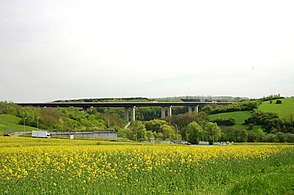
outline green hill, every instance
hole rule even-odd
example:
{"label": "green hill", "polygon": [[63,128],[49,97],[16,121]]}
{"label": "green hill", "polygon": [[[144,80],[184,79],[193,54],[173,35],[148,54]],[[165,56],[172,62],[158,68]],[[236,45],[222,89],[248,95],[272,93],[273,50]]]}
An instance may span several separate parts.
{"label": "green hill", "polygon": [[258,108],[260,110],[264,112],[271,112],[276,113],[278,114],[280,118],[290,120],[292,116],[292,122],[294,119],[294,98],[286,98],[284,99],[279,99],[283,102],[280,104],[276,104],[276,100],[272,100],[272,104],[270,101],[266,101],[261,104]]}
{"label": "green hill", "polygon": [[[24,125],[19,125],[20,118],[13,115],[7,114],[1,114],[0,117],[0,135],[4,135],[2,134],[6,132],[9,133],[15,131],[24,131]],[[25,130],[27,131],[31,130],[36,129],[35,127],[25,126]]]}
{"label": "green hill", "polygon": [[232,127],[237,128],[247,128],[247,126],[243,125],[244,121],[251,116],[251,111],[238,111],[236,112],[231,112],[221,113],[217,114],[209,115],[209,119],[211,120],[222,119],[228,119],[232,118],[236,120],[236,125],[232,126]]}

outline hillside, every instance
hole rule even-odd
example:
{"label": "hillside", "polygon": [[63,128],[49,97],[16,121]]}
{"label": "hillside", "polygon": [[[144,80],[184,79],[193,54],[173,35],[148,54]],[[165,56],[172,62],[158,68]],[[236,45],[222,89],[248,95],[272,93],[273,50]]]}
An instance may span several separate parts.
{"label": "hillside", "polygon": [[241,124],[243,124],[245,120],[251,116],[251,112],[249,111],[238,111],[234,112],[230,112],[215,114],[209,115],[209,119],[211,120],[222,119],[228,119],[232,118],[236,120],[236,125],[232,126],[232,127],[237,128],[245,128],[247,127]]}
{"label": "hillside", "polygon": [[[1,114],[0,117],[0,135],[3,135],[5,133],[9,133],[13,131],[24,131],[24,125],[20,125],[18,124],[21,119],[22,118],[17,117],[13,115],[7,114]],[[35,127],[31,127],[26,125],[25,128],[26,131],[36,129]]]}
{"label": "hillside", "polygon": [[280,99],[282,102],[282,104],[276,104],[276,100],[273,100],[271,104],[270,101],[266,101],[261,104],[258,108],[260,110],[264,112],[271,112],[276,113],[278,114],[280,118],[284,119],[291,120],[291,115],[292,117],[292,122],[294,118],[294,98],[286,98],[284,99]]}

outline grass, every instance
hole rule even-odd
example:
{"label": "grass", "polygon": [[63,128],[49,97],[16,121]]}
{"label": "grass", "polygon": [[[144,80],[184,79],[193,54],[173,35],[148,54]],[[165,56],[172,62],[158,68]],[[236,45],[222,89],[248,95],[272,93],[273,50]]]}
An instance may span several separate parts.
{"label": "grass", "polygon": [[273,100],[271,104],[270,101],[266,101],[261,104],[258,109],[265,112],[270,112],[277,113],[281,119],[291,120],[291,116],[292,117],[292,121],[294,121],[294,98],[284,98],[286,99],[281,99],[282,103],[283,104],[276,104],[276,100]]}
{"label": "grass", "polygon": [[[0,137],[0,183],[0,194],[125,194],[294,194],[294,145],[225,146],[203,147],[198,146],[160,145],[95,145],[93,140],[62,140]],[[17,143],[21,146],[13,145]]]}
{"label": "grass", "polygon": [[[10,133],[14,131],[24,131],[24,125],[19,125],[20,118],[13,115],[7,114],[1,114],[0,117],[0,135],[3,135],[5,133]],[[26,131],[29,131],[32,130],[37,128],[31,127],[26,125],[25,128]]]}
{"label": "grass", "polygon": [[[247,118],[248,119],[251,115],[251,112],[249,111],[239,111],[235,112],[231,112],[221,113],[217,114],[209,115],[209,119],[211,120],[222,119],[227,119],[232,118],[236,120],[236,124],[231,128],[240,129],[247,129],[248,127],[247,125],[243,125],[243,124]],[[259,126],[254,126],[253,130],[256,130],[261,127]]]}

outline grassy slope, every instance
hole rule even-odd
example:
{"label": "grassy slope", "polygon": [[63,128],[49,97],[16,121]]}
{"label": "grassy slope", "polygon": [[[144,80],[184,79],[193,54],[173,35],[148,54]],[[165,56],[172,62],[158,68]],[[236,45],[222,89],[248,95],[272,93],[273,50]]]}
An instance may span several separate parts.
{"label": "grassy slope", "polygon": [[[238,112],[233,112],[221,113],[217,114],[209,115],[209,119],[211,120],[220,119],[227,119],[232,118],[236,120],[236,125],[232,126],[234,128],[243,129],[247,129],[248,126],[243,124],[247,118],[248,119],[251,115],[251,111],[236,111]],[[256,130],[260,128],[260,126],[256,126],[258,125],[254,126],[253,130]]]}
{"label": "grassy slope", "polygon": [[[18,123],[20,120],[20,118],[13,115],[5,114],[1,114],[0,117],[0,135],[1,135],[5,132],[11,133],[9,132],[14,131],[22,131],[24,130],[24,126],[23,125],[19,125]],[[26,126],[25,128],[26,132],[28,130],[32,130],[37,128]]]}
{"label": "grassy slope", "polygon": [[209,119],[211,120],[222,119],[227,119],[232,118],[236,120],[236,125],[235,125],[232,127],[239,128],[246,128],[246,126],[242,125],[246,119],[250,117],[251,116],[251,112],[249,111],[239,111],[237,112],[233,112],[221,113],[217,114],[209,115]]}
{"label": "grassy slope", "polygon": [[289,120],[291,115],[293,115],[292,116],[294,120],[294,98],[284,98],[286,99],[281,99],[282,103],[283,104],[275,104],[276,100],[273,100],[271,105],[270,102],[270,101],[263,102],[259,107],[258,109],[265,112],[269,112],[278,113],[280,117],[285,119]]}

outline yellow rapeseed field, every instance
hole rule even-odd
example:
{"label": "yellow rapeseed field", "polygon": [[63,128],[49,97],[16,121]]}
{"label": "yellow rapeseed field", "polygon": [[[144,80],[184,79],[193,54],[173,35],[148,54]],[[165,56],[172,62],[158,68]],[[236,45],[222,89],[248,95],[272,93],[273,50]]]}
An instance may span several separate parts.
{"label": "yellow rapeseed field", "polygon": [[204,147],[196,146],[164,145],[99,145],[95,140],[76,140],[72,141],[66,140],[48,140],[25,138],[0,138],[0,179],[0,184],[4,184],[10,181],[23,180],[38,181],[39,178],[46,178],[53,185],[57,186],[60,182],[65,181],[69,182],[73,181],[77,181],[89,184],[104,180],[119,181],[118,185],[124,181],[130,180],[134,174],[143,174],[151,176],[155,173],[162,173],[164,178],[164,173],[176,173],[180,174],[191,166],[210,164],[216,164],[220,162],[228,162],[234,159],[241,160],[245,162],[255,159],[265,159],[274,154],[289,150],[293,150],[294,146],[288,145],[237,146],[208,146]]}
{"label": "yellow rapeseed field", "polygon": [[[205,161],[212,159],[210,162],[216,162],[220,160],[235,158],[245,160],[252,158],[265,158],[270,155],[294,147],[290,146],[236,146],[214,147],[179,146],[169,145],[145,145],[141,146],[125,145],[111,145],[105,146],[101,145],[75,145],[75,143],[66,141],[64,146],[60,145],[44,146],[40,145],[32,146],[29,145],[43,140],[34,140],[28,139],[27,145],[25,144],[18,147],[2,146],[0,154],[0,173],[2,181],[16,178],[20,179],[30,175],[35,178],[44,173],[59,174],[62,179],[71,179],[80,177],[87,174],[87,180],[93,181],[100,177],[109,177],[114,179],[118,178],[117,170],[120,170],[119,176],[127,176],[130,170],[137,172],[140,171],[146,172],[165,167],[170,163],[177,162],[181,165],[197,164],[201,161]],[[20,138],[11,138],[11,142],[15,144]],[[178,171],[172,169],[168,171]],[[92,144],[93,140],[88,143]],[[1,137],[1,142],[4,140]]]}

